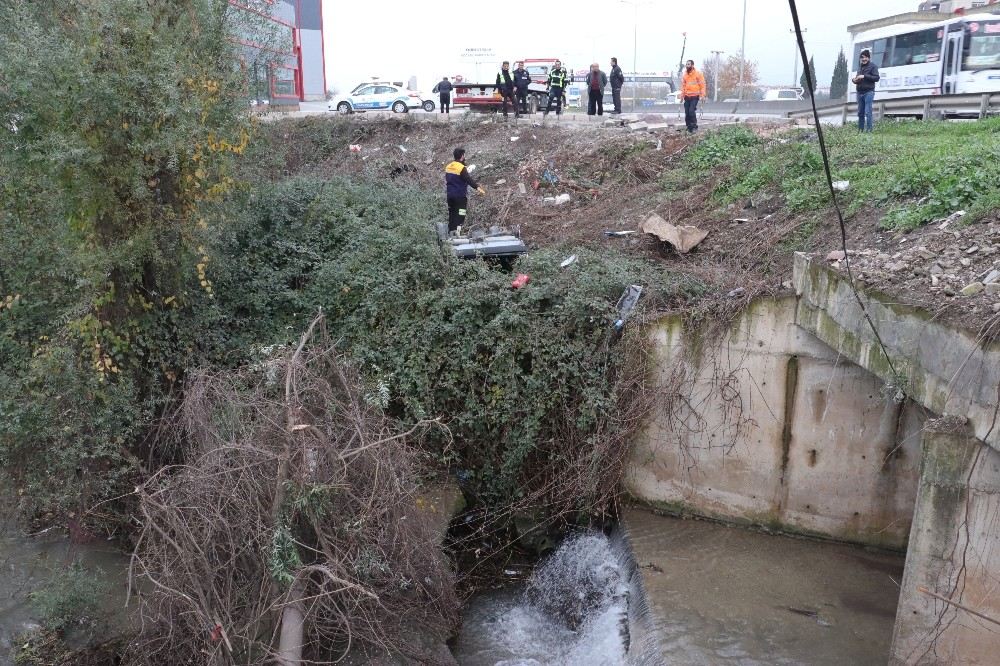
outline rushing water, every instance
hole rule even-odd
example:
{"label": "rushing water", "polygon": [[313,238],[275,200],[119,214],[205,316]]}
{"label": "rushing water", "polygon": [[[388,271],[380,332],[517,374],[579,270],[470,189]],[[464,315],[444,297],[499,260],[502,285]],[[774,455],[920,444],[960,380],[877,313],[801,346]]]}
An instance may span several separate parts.
{"label": "rushing water", "polygon": [[464,627],[453,651],[460,664],[471,666],[534,666],[542,664],[557,664],[585,666],[608,666],[625,663],[628,640],[628,606],[631,589],[629,564],[624,545],[599,533],[588,533],[571,537],[539,566],[525,586],[477,596],[466,608]]}

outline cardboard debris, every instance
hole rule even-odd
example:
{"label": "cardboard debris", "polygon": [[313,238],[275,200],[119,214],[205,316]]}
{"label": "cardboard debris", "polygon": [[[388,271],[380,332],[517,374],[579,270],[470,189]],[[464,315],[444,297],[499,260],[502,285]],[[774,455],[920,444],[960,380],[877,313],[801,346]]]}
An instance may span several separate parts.
{"label": "cardboard debris", "polygon": [[685,254],[695,247],[707,237],[708,233],[694,226],[675,226],[665,221],[658,214],[653,214],[639,227],[643,233],[654,235],[662,241],[670,243],[678,252]]}

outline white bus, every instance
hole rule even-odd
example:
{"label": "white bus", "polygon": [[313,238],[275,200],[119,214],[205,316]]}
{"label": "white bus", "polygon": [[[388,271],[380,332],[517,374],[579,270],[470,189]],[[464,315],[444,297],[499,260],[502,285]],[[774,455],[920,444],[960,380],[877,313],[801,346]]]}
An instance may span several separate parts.
{"label": "white bus", "polygon": [[[910,23],[874,29],[855,35],[851,79],[856,73],[860,52],[864,49],[871,50],[873,63],[879,67],[881,78],[876,87],[876,99],[944,94],[982,93],[1000,90],[1000,16],[988,13],[954,17],[935,23]],[[849,101],[856,101],[855,89],[852,83],[849,88]]]}

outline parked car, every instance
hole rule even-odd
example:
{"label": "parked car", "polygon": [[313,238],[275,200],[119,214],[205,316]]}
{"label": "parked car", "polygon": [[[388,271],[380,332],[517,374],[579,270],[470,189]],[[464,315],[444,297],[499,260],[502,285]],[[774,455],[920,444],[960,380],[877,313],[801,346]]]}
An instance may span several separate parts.
{"label": "parked car", "polygon": [[370,110],[390,109],[396,113],[405,113],[412,109],[425,108],[425,103],[420,94],[416,92],[404,90],[401,86],[382,84],[369,84],[358,88],[349,95],[343,95],[335,98],[328,104],[328,110],[345,114]]}
{"label": "parked car", "polygon": [[763,101],[798,101],[803,100],[803,91],[801,88],[797,89],[787,88],[789,89],[775,89],[767,90],[764,95]]}

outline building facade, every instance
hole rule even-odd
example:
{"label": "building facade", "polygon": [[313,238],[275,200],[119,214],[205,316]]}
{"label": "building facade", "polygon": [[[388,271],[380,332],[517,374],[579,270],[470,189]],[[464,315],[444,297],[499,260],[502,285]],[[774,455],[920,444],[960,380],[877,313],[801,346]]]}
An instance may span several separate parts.
{"label": "building facade", "polygon": [[[301,101],[325,100],[327,90],[325,70],[325,42],[323,24],[322,0],[229,0],[229,4],[241,10],[254,13],[272,23],[286,45],[278,54],[277,63],[272,62],[258,70],[253,57],[248,58],[249,62],[251,84],[250,97],[258,103],[266,102],[277,105],[294,105]],[[250,55],[259,50],[260,45],[249,41],[243,41]]]}
{"label": "building facade", "polygon": [[[928,1],[920,3],[919,7],[919,11],[935,12],[942,13],[954,13],[960,10],[967,12],[986,7],[992,4],[998,4],[998,0],[939,0],[935,1]],[[995,8],[1000,10],[1000,5]]]}

